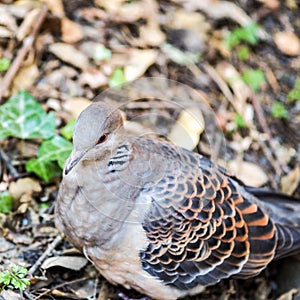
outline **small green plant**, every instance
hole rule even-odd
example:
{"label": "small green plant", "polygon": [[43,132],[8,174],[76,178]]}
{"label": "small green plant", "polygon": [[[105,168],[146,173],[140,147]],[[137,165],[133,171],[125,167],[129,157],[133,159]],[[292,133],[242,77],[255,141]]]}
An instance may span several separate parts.
{"label": "small green plant", "polygon": [[95,57],[93,57],[95,61],[101,61],[110,59],[112,54],[111,50],[106,48],[103,44],[100,44],[95,47],[94,56]]}
{"label": "small green plant", "polygon": [[12,196],[6,191],[4,191],[0,193],[0,213],[2,213],[4,214],[9,212],[12,211],[13,200]]}
{"label": "small green plant", "polygon": [[121,86],[122,85],[127,82],[124,72],[123,68],[119,67],[115,68],[109,80],[109,87],[112,88],[117,88]]}
{"label": "small green plant", "polygon": [[226,36],[224,41],[228,48],[231,49],[238,45],[242,42],[245,42],[251,45],[256,45],[259,40],[258,31],[260,26],[256,23],[252,22],[247,25],[233,30]]}
{"label": "small green plant", "polygon": [[300,78],[297,78],[294,84],[294,86],[292,90],[288,93],[287,97],[288,101],[300,101]]}
{"label": "small green plant", "polygon": [[244,61],[248,59],[250,55],[250,52],[249,47],[245,46],[242,46],[237,49],[237,54],[238,58],[242,61]]}
{"label": "small green plant", "polygon": [[237,127],[243,129],[243,128],[247,128],[247,125],[242,115],[241,115],[237,113],[234,118],[234,121]]}
{"label": "small green plant", "polygon": [[284,104],[278,101],[274,102],[271,108],[271,115],[276,118],[280,118],[282,119],[287,117],[288,115],[288,111]]}
{"label": "small green plant", "polygon": [[9,68],[11,61],[9,59],[5,58],[1,58],[0,61],[0,71],[5,71]]}
{"label": "small green plant", "polygon": [[243,73],[241,77],[244,82],[255,92],[257,92],[265,81],[265,76],[263,72],[259,69],[246,69]]}
{"label": "small green plant", "polygon": [[30,280],[24,277],[28,274],[28,270],[25,267],[19,266],[15,264],[11,264],[10,266],[10,270],[6,270],[2,272],[0,272],[0,291],[1,291],[10,285],[14,287],[16,289],[25,290],[26,286],[30,285]]}
{"label": "small green plant", "polygon": [[38,138],[43,140],[38,150],[37,157],[30,160],[26,163],[25,167],[28,172],[32,172],[36,174],[44,180],[48,181],[53,177],[60,175],[65,161],[72,150],[72,143],[68,140],[72,135],[74,125],[74,121],[66,126],[62,131],[62,135],[66,135],[67,139],[61,136],[55,136],[56,126],[54,113],[51,112],[47,114],[40,103],[26,91],[20,91],[8,100],[5,104],[0,107],[0,140],[9,137],[16,137],[22,139],[31,139]]}

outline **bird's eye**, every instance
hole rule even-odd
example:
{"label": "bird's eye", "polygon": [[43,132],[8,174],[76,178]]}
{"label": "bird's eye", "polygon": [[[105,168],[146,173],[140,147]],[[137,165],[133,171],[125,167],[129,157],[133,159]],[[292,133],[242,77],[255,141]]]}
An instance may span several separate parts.
{"label": "bird's eye", "polygon": [[108,133],[104,133],[98,140],[96,144],[99,144],[105,142],[108,136]]}

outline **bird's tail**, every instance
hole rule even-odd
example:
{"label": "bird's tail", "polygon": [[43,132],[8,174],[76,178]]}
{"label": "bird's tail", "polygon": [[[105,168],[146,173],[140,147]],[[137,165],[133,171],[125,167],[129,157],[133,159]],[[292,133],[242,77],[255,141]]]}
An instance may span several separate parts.
{"label": "bird's tail", "polygon": [[292,197],[288,195],[251,187],[246,187],[246,190],[250,193],[256,196],[259,200],[263,202],[263,205],[266,211],[273,221],[276,227],[277,237],[278,240],[277,245],[275,257],[276,259],[297,253],[300,253],[300,200]]}

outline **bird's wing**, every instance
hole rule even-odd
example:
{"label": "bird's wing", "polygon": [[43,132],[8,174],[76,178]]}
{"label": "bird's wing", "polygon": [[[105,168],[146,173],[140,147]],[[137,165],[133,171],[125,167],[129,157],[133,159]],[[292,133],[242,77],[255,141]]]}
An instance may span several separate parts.
{"label": "bird's wing", "polygon": [[266,213],[261,210],[259,206],[241,195],[235,181],[218,169],[207,159],[187,151],[183,151],[180,155],[182,167],[178,170],[171,169],[155,185],[143,191],[152,197],[151,207],[144,220],[143,227],[146,233],[149,243],[147,248],[140,253],[143,269],[167,284],[182,289],[189,289],[199,285],[209,285],[236,274],[240,277],[254,276],[263,269],[274,256],[276,245],[276,234],[274,225]]}

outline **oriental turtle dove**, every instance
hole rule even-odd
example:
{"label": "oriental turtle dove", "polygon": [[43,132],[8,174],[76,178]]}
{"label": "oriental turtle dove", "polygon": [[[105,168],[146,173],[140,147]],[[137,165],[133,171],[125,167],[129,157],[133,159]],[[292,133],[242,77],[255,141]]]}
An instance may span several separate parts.
{"label": "oriental turtle dove", "polygon": [[203,156],[175,146],[170,143],[153,138],[133,136],[126,131],[120,111],[112,106],[102,102],[95,102],[82,112],[75,125],[73,140],[74,145],[73,150],[66,163],[56,205],[56,223],[59,230],[92,261],[104,277],[114,284],[120,284],[128,288],[133,288],[155,299],[171,300],[201,292],[205,286],[214,284],[225,278],[247,278],[259,274],[272,260],[293,254],[300,250],[300,203],[286,195],[262,189],[248,187]]}

